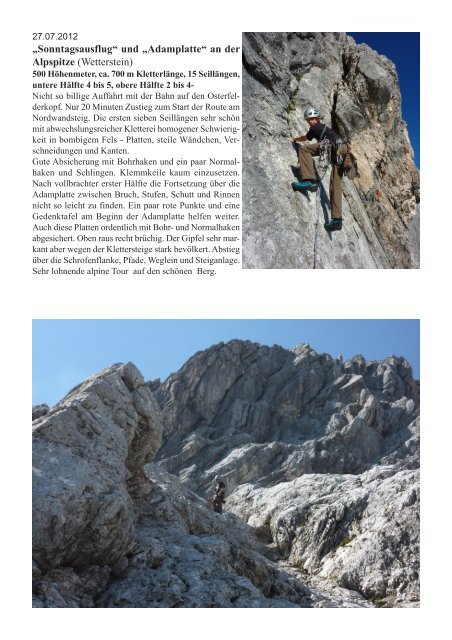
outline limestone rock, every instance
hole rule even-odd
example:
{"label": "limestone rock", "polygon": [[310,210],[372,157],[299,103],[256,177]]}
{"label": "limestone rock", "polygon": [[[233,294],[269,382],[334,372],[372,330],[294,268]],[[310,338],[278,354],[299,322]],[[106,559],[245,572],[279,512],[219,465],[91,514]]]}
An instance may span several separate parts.
{"label": "limestone rock", "polygon": [[[133,364],[114,365],[79,385],[47,413],[33,422],[34,458],[33,518],[33,607],[251,607],[332,607],[419,606],[419,387],[406,360],[394,356],[380,362],[368,362],[359,355],[348,361],[317,353],[305,343],[291,350],[235,340],[195,354],[180,370],[161,383],[146,383]],[[224,514],[212,511],[213,478],[218,473],[228,486]]]}
{"label": "limestone rock", "polygon": [[48,413],[50,409],[48,405],[44,403],[42,404],[33,405],[32,410],[32,420],[34,420],[42,417]]}
{"label": "limestone rock", "polygon": [[135,545],[131,552],[127,571],[123,579],[112,582],[98,601],[99,607],[194,607],[310,607],[309,591],[300,580],[286,572],[265,557],[254,538],[252,529],[232,514],[216,514],[208,503],[186,488],[173,476],[150,464],[145,469],[150,482],[149,492],[136,502],[137,518]]}
{"label": "limestone rock", "polygon": [[[396,70],[392,62],[363,45],[357,46],[352,38],[343,33],[244,33],[243,40],[243,203],[244,266],[248,268],[419,268],[419,174],[415,166],[405,122],[401,119],[401,99]],[[319,107],[325,123],[349,139],[359,164],[361,177],[353,181],[342,179],[344,224],[341,232],[328,234],[322,229],[329,212],[328,200],[330,169],[320,171],[321,185],[318,193],[294,193],[290,187],[296,173],[297,157],[292,139],[308,131],[302,114],[309,103]]]}
{"label": "limestone rock", "polygon": [[419,471],[383,466],[356,476],[345,475],[313,474],[267,488],[243,485],[230,497],[228,507],[255,527],[267,526],[275,545],[284,557],[305,576],[316,576],[363,595],[372,602],[388,606],[415,606],[419,599]]}
{"label": "limestone rock", "polygon": [[156,458],[166,470],[177,474],[195,490],[204,492],[217,473],[224,477],[230,489],[246,482],[269,484],[293,479],[307,473],[361,473],[389,456],[395,458],[402,447],[404,464],[418,464],[418,439],[419,392],[408,363],[402,358],[391,357],[381,362],[368,362],[358,356],[343,364],[326,354],[318,354],[307,345],[300,345],[292,350],[263,346],[248,342],[232,341],[227,344],[216,345],[190,359],[182,369],[168,378],[156,392],[164,423],[164,442]]}
{"label": "limestone rock", "polygon": [[131,363],[112,367],[94,376],[74,389],[43,417],[33,423],[34,455],[33,480],[33,607],[293,607],[310,606],[309,591],[301,581],[265,557],[255,539],[253,530],[231,514],[222,516],[213,512],[210,503],[184,488],[177,478],[146,464],[155,454],[160,445],[162,428],[160,412],[149,386]]}
{"label": "limestone rock", "polygon": [[129,491],[140,482],[143,466],[155,453],[161,443],[161,423],[158,409],[150,391],[138,370],[130,363],[126,365],[116,365],[88,380],[74,389],[55,407],[33,424],[33,559],[41,570],[49,570],[65,565],[83,568],[90,565],[112,566],[129,551],[134,538],[134,524]]}
{"label": "limestone rock", "polygon": [[164,443],[156,457],[159,465],[180,477],[184,484],[201,494],[207,491],[218,473],[228,488],[227,508],[252,525],[258,537],[276,550],[280,556],[312,590],[323,584],[316,606],[340,606],[328,600],[339,587],[357,593],[379,606],[417,606],[419,595],[419,387],[406,360],[393,356],[377,363],[357,356],[346,362],[317,353],[304,343],[291,350],[238,341],[213,346],[190,359],[179,372],[169,377],[156,391],[164,422]]}

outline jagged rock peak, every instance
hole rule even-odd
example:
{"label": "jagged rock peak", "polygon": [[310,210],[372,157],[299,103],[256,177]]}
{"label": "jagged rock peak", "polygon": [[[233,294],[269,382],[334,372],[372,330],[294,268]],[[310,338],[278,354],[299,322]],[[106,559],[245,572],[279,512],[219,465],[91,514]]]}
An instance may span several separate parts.
{"label": "jagged rock peak", "polygon": [[381,361],[366,362],[362,356],[356,356],[345,363],[326,354],[318,354],[308,344],[301,344],[290,350],[277,346],[267,347],[251,342],[234,341],[227,344],[222,343],[197,354],[158,388],[156,394],[162,413],[165,441],[157,456],[159,463],[195,488],[204,491],[216,473],[221,473],[233,487],[245,482],[272,483],[290,479],[304,473],[360,473],[391,453],[399,438],[412,436],[408,428],[419,413],[419,389],[412,376],[411,368],[404,358],[391,357]]}
{"label": "jagged rock peak", "polygon": [[[395,65],[366,45],[357,45],[352,38],[342,33],[278,33],[243,33],[243,164],[244,266],[250,268],[419,268],[419,173],[414,164],[413,153],[401,111],[401,96]],[[290,140],[305,133],[307,129],[303,114],[309,103],[319,108],[325,123],[349,139],[359,163],[361,177],[353,182],[342,179],[344,222],[342,232],[328,235],[323,229],[324,218],[328,216],[328,188],[330,169],[324,173],[319,191],[320,203],[315,195],[293,193],[289,186],[296,174],[297,156]]]}

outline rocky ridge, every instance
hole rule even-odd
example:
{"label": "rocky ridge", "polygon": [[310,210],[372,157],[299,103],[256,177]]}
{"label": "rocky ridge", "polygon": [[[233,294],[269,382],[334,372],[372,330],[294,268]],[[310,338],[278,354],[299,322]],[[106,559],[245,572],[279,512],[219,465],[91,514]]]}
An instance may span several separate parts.
{"label": "rocky ridge", "polygon": [[[85,381],[33,422],[34,456],[33,525],[34,607],[328,607],[419,606],[419,388],[405,359],[393,357],[380,362],[366,362],[360,355],[345,363],[301,344],[292,350],[233,340],[194,355],[180,370],[163,382],[147,383],[132,364],[114,366]],[[214,514],[209,502],[214,475],[221,474],[227,485],[226,513]]]}
{"label": "rocky ridge", "polygon": [[[344,33],[301,32],[297,33],[243,33],[243,234],[244,268],[419,268],[419,173],[415,166],[406,126],[401,115],[401,98],[396,69],[393,63],[364,44],[358,45]],[[292,140],[308,130],[302,114],[309,103],[318,107],[325,123],[349,139],[359,164],[361,177],[353,181],[343,178],[343,230],[338,233],[326,233],[322,227],[329,214],[328,188],[330,169],[320,171],[321,185],[317,193],[294,193],[290,187],[296,173],[297,155]]]}

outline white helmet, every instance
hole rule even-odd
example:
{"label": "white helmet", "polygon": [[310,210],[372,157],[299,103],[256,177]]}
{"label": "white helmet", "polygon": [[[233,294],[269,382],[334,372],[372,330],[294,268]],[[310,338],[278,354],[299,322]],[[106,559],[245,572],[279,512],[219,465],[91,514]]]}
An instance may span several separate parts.
{"label": "white helmet", "polygon": [[319,110],[312,106],[308,106],[305,110],[304,114],[304,118],[307,120],[309,118],[316,118],[320,117],[320,113]]}

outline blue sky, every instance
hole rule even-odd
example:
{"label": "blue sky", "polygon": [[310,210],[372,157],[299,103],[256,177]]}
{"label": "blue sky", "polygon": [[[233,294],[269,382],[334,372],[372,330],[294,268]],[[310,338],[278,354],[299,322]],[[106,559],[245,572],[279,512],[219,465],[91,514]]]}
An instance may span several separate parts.
{"label": "blue sky", "polygon": [[380,54],[384,55],[394,63],[397,69],[402,97],[402,112],[403,118],[406,122],[410,139],[415,155],[415,161],[418,168],[420,168],[420,34],[416,32],[348,32],[348,35],[352,36],[358,44],[365,43]]}
{"label": "blue sky", "polygon": [[335,356],[342,354],[345,360],[359,353],[367,359],[381,359],[391,355],[404,356],[412,365],[415,377],[419,378],[419,320],[34,320],[33,325],[33,404],[45,402],[52,406],[74,386],[96,372],[114,363],[132,361],[141,371],[146,379],[165,378],[171,373],[178,370],[195,352],[207,348],[212,344],[237,338],[250,340],[268,345],[278,344],[289,349],[300,343],[307,342],[317,351]]}

